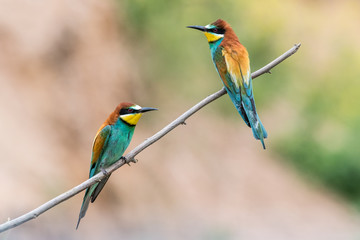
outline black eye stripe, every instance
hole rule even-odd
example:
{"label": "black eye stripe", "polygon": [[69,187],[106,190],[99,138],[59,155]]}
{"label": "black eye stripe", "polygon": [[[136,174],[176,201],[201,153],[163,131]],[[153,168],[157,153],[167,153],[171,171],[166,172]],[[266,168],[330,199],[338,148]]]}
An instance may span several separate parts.
{"label": "black eye stripe", "polygon": [[120,110],[120,115],[130,114],[131,113],[135,113],[139,111],[131,108],[128,108],[124,109],[124,108]]}
{"label": "black eye stripe", "polygon": [[121,109],[120,111],[120,115],[128,114],[127,113],[127,109]]}
{"label": "black eye stripe", "polygon": [[225,29],[219,28],[212,28],[214,29],[210,29],[207,31],[212,32],[218,34],[224,34],[225,33]]}

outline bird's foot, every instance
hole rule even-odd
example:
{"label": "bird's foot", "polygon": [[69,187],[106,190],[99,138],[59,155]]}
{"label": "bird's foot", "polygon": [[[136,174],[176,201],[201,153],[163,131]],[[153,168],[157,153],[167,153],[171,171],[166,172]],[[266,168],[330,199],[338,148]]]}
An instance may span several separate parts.
{"label": "bird's foot", "polygon": [[123,156],[122,155],[120,159],[124,161],[124,163],[128,164],[130,166],[129,162],[126,157]]}
{"label": "bird's foot", "polygon": [[107,176],[111,175],[103,168],[101,168],[101,172],[106,176]]}
{"label": "bird's foot", "polygon": [[129,164],[127,165],[131,166],[130,163],[131,162],[136,163],[139,161],[136,159],[127,159],[127,158],[123,156],[119,159],[124,160],[124,163]]}

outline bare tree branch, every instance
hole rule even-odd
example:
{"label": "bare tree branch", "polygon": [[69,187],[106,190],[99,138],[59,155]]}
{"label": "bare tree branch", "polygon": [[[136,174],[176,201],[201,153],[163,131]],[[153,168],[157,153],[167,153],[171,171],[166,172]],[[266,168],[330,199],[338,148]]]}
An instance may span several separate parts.
{"label": "bare tree branch", "polygon": [[[146,148],[157,141],[178,126],[185,123],[188,118],[205,106],[213,101],[226,94],[226,90],[224,88],[210,95],[195,105],[154,135],[143,142],[125,156],[126,161],[122,159],[105,170],[109,173],[111,173],[125,164],[131,162],[135,162],[134,157]],[[56,197],[35,209],[17,218],[8,221],[0,225],[0,232],[3,232],[9,229],[13,228],[37,217],[48,210],[79,193],[90,186],[104,178],[104,174],[101,172],[77,186],[62,194]],[[283,61],[295,53],[301,45],[300,43],[293,46],[293,47],[267,65],[253,73],[251,75],[253,79],[265,73],[270,73],[270,70]]]}

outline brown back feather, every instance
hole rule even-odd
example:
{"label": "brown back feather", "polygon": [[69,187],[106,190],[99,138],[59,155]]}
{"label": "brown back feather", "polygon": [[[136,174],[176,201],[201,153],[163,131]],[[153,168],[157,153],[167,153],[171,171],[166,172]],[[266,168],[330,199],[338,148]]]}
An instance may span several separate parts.
{"label": "brown back feather", "polygon": [[219,19],[212,23],[212,25],[225,29],[225,34],[224,39],[221,43],[221,46],[226,47],[230,47],[234,49],[235,50],[238,48],[242,48],[244,47],[240,42],[234,31],[231,27],[230,24],[225,21],[221,19]]}
{"label": "brown back feather", "polygon": [[223,40],[220,45],[224,48],[226,52],[230,54],[235,60],[242,62],[247,59],[248,59],[248,54],[246,49],[240,42],[238,38],[233,30],[230,25],[225,21],[221,19],[217,19],[212,25],[225,29],[225,35]]}

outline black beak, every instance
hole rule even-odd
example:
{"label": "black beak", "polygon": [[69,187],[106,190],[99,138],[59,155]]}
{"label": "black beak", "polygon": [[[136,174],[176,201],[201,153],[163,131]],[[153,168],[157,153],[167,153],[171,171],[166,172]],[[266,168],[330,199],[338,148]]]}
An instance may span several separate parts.
{"label": "black beak", "polygon": [[208,30],[203,26],[193,25],[195,26],[187,26],[187,28],[191,28],[205,32],[206,31]]}
{"label": "black beak", "polygon": [[138,111],[141,113],[142,113],[150,111],[159,110],[157,108],[145,107],[142,108]]}

